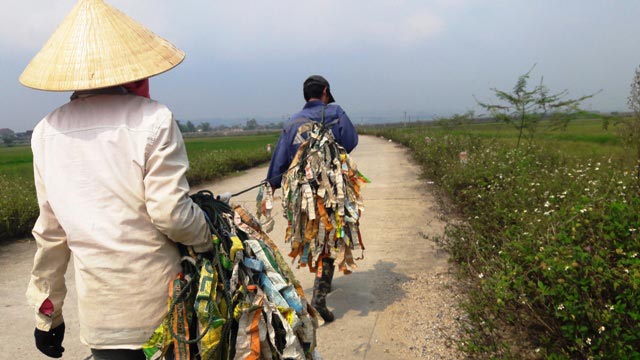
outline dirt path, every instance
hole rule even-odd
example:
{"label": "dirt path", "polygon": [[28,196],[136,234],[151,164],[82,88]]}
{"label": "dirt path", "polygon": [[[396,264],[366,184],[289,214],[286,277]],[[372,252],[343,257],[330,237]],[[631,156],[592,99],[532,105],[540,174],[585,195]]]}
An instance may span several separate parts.
{"label": "dirt path", "polygon": [[[333,283],[333,291],[328,297],[328,304],[336,316],[336,322],[319,327],[318,333],[319,349],[325,360],[340,359],[369,359],[374,360],[423,358],[428,359],[458,359],[463,357],[450,342],[458,336],[455,319],[460,315],[455,307],[458,300],[456,292],[449,287],[453,282],[446,256],[430,239],[442,235],[445,224],[437,208],[430,186],[424,181],[418,179],[419,169],[410,161],[406,150],[396,144],[372,137],[361,137],[360,144],[353,155],[361,171],[373,181],[364,189],[365,211],[361,223],[362,234],[366,245],[365,260],[359,262],[359,268],[351,275],[336,274]],[[0,317],[5,325],[0,328],[0,359],[43,359],[32,344],[32,314],[25,302],[25,292],[35,247],[33,242],[21,241],[0,248],[0,269],[3,273],[0,284],[4,294],[0,300]],[[64,345],[67,350],[63,359],[84,359],[90,351],[79,342],[75,292],[71,271],[67,271],[69,292],[64,311],[67,328]],[[204,187],[217,193],[227,191],[234,192],[255,184],[266,175],[266,168],[262,166]],[[285,224],[281,216],[280,203],[276,201],[275,211],[276,227],[270,235],[283,250],[288,248],[282,241]],[[296,269],[296,275],[310,297],[314,277],[305,269]],[[256,190],[232,200],[255,212]]]}

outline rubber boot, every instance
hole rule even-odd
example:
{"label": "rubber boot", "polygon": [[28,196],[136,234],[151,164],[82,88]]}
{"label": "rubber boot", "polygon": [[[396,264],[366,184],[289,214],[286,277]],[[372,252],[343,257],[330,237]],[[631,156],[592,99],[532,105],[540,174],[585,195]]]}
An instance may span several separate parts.
{"label": "rubber boot", "polygon": [[328,293],[332,292],[333,290],[332,286],[332,282],[334,274],[335,267],[334,263],[334,259],[329,259],[329,258],[325,261],[331,265],[327,267],[326,271],[323,266],[323,270],[327,272],[326,278],[326,282],[328,285]]}
{"label": "rubber boot", "polygon": [[333,259],[325,258],[322,264],[322,273],[316,275],[314,283],[312,306],[315,308],[326,323],[334,321],[335,318],[333,314],[326,306],[326,295],[330,292],[331,282],[334,270],[334,263]]}

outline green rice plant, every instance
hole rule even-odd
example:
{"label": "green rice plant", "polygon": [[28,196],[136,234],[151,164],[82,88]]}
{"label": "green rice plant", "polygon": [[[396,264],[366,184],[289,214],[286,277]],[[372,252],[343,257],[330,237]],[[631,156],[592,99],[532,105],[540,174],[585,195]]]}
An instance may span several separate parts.
{"label": "green rice plant", "polygon": [[267,134],[263,135],[206,138],[186,139],[186,145],[189,156],[190,167],[186,175],[190,185],[194,185],[220,178],[233,172],[247,169],[270,160],[271,154],[266,151],[266,144],[275,144],[278,139],[278,134]]}
{"label": "green rice plant", "polygon": [[7,239],[27,235],[31,230],[39,212],[33,181],[33,178],[21,178],[0,174],[0,239]]}
{"label": "green rice plant", "polygon": [[22,236],[29,234],[34,223],[38,213],[38,209],[33,180],[32,157],[30,148],[23,146],[7,147],[0,148],[0,240]]}
{"label": "green rice plant", "polygon": [[[187,178],[190,185],[196,185],[206,181],[217,179],[233,172],[248,169],[265,162],[269,160],[271,155],[262,148],[251,150],[214,150],[198,153],[190,157],[190,167],[187,173]],[[256,179],[256,183],[262,180],[263,179]]]}

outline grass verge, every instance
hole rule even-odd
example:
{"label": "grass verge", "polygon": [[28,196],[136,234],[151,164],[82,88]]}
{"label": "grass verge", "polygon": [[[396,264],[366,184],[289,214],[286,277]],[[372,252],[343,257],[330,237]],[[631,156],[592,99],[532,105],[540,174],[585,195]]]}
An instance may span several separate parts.
{"label": "grass verge", "polygon": [[382,136],[407,145],[423,168],[424,176],[436,182],[451,199],[464,218],[464,223],[449,225],[445,245],[459,266],[462,277],[468,284],[469,300],[463,305],[468,314],[465,339],[461,346],[471,358],[623,359],[640,358],[640,299],[637,295],[640,284],[640,218],[640,191],[632,163],[624,155],[624,150],[597,136],[552,137],[540,139],[532,146],[515,149],[510,136],[490,137],[469,127],[454,132],[432,127],[421,126],[409,128],[368,129],[368,133]]}

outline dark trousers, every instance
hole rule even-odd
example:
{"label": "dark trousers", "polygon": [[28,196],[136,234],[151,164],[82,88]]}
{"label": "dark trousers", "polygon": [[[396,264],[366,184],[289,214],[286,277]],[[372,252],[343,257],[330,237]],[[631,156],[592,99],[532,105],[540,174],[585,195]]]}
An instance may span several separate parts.
{"label": "dark trousers", "polygon": [[140,348],[140,350],[118,349],[109,349],[103,350],[95,349],[91,349],[93,360],[146,360],[144,353]]}
{"label": "dark trousers", "polygon": [[[143,350],[135,350],[121,349],[105,350],[91,349],[92,355],[91,359],[96,360],[146,360]],[[172,348],[171,346],[169,350],[163,359],[166,360],[173,360],[175,359]]]}

